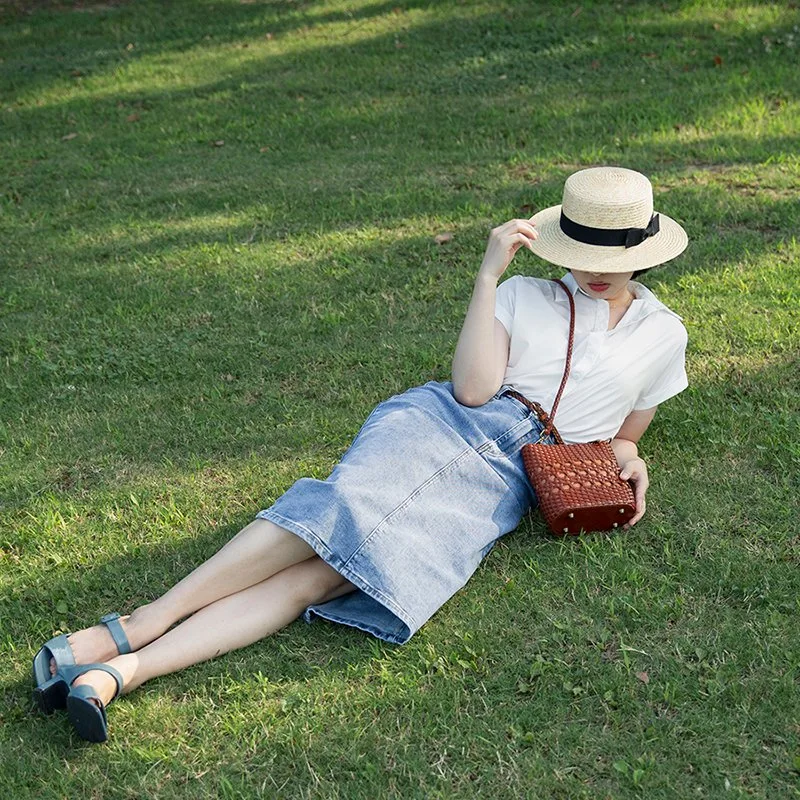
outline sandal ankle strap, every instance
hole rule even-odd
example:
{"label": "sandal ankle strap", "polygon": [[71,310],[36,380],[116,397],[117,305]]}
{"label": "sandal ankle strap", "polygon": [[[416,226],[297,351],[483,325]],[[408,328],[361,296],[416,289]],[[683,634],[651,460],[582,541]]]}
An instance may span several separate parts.
{"label": "sandal ankle strap", "polygon": [[104,616],[100,619],[100,623],[105,625],[112,637],[120,655],[128,654],[132,652],[132,648],[119,620],[120,614],[115,611]]}

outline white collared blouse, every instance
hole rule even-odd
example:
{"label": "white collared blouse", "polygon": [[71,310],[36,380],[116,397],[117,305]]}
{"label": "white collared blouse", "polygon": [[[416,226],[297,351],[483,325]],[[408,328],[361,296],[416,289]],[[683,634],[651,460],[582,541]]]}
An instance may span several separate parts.
{"label": "white collared blouse", "polygon": [[[614,437],[631,411],[652,408],[686,388],[685,354],[687,334],[680,317],[660,302],[650,290],[633,280],[627,286],[635,296],[632,304],[614,328],[608,331],[609,305],[605,300],[591,298],[580,290],[571,272],[561,278],[573,294],[576,310],[575,336],[571,371],[555,418],[556,427],[566,442],[583,442]],[[569,304],[564,290],[552,281],[529,277],[515,276],[498,285],[495,315],[510,335],[510,355],[504,383],[550,411],[564,371],[569,327]]]}

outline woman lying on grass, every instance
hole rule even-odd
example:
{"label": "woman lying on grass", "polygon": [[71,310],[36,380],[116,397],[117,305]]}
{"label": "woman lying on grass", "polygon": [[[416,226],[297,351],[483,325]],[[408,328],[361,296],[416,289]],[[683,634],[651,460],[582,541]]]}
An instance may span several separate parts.
{"label": "woman lying on grass", "polygon": [[327,481],[303,478],[208,560],[158,599],[121,618],[110,614],[97,626],[47,641],[34,660],[35,698],[44,712],[65,707],[79,736],[93,742],[107,739],[106,707],[116,696],[133,691],[146,681],[245,646],[275,632],[304,613],[356,627],[392,643],[404,643],[467,581],[498,538],[513,530],[537,500],[524,471],[520,448],[539,438],[544,425],[510,390],[550,408],[562,377],[570,316],[567,294],[552,281],[518,276],[497,285],[520,246],[570,270],[563,279],[576,304],[576,330],[572,369],[559,409],[559,432],[567,443],[610,438],[622,479],[633,481],[636,505],[634,524],[644,515],[648,476],[636,444],[654,417],[658,405],[687,386],[684,364],[686,333],[680,319],[631,276],[679,255],[688,242],[682,228],[670,218],[653,214],[652,187],[644,175],[620,168],[596,168],[575,173],[565,183],[563,205],[543,210],[529,220],[514,219],[492,231],[455,352],[451,384],[431,382],[378,404]]}

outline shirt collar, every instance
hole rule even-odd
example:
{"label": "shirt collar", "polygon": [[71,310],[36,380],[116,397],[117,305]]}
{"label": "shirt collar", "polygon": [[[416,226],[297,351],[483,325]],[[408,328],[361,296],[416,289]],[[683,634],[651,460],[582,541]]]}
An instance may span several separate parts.
{"label": "shirt collar", "polygon": [[[571,272],[567,272],[564,276],[561,277],[561,281],[567,286],[573,296],[574,297],[579,288],[575,279]],[[567,299],[562,290],[557,290],[556,295],[558,302],[567,303]]]}
{"label": "shirt collar", "polygon": [[[665,305],[646,287],[636,281],[631,280],[628,285],[634,296],[634,300],[626,313],[616,327],[624,326],[658,311],[663,311],[680,320],[680,316]],[[561,279],[574,297],[578,292],[592,303],[605,302],[600,300],[595,300],[581,291],[574,277],[571,272],[567,272]],[[563,291],[556,289],[556,301],[566,305],[568,301]]]}
{"label": "shirt collar", "polygon": [[[637,313],[631,316],[631,322],[637,318],[646,316],[653,312],[663,311],[679,320],[683,320],[680,316],[665,305],[645,286],[635,281],[630,281],[629,288],[633,291],[635,299],[629,311],[633,311],[635,306]],[[621,322],[626,323],[627,313]]]}

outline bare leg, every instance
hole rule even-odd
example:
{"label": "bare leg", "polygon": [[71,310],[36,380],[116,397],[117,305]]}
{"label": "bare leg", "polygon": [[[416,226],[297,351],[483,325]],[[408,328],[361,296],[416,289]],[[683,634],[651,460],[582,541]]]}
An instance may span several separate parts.
{"label": "bare leg", "polygon": [[[174,672],[252,643],[282,628],[298,617],[308,605],[328,600],[354,590],[356,588],[317,556],[284,570],[262,582],[221,599],[198,611],[181,624],[137,652],[113,658],[107,662],[122,674],[125,681],[124,693],[130,692],[151,678]],[[94,670],[76,679],[75,686],[85,683],[94,687],[105,704],[112,700],[117,684],[108,673]]]}
{"label": "bare leg", "polygon": [[[122,624],[133,650],[137,650],[158,637],[177,621],[217,600],[259,583],[290,566],[315,556],[313,549],[295,535],[266,520],[256,519],[230,540],[214,555],[154,602],[137,608],[130,616],[122,618]],[[104,661],[116,655],[117,650],[107,629],[102,625],[75,632],[68,638],[78,664]],[[51,671],[56,668],[51,662]]]}

